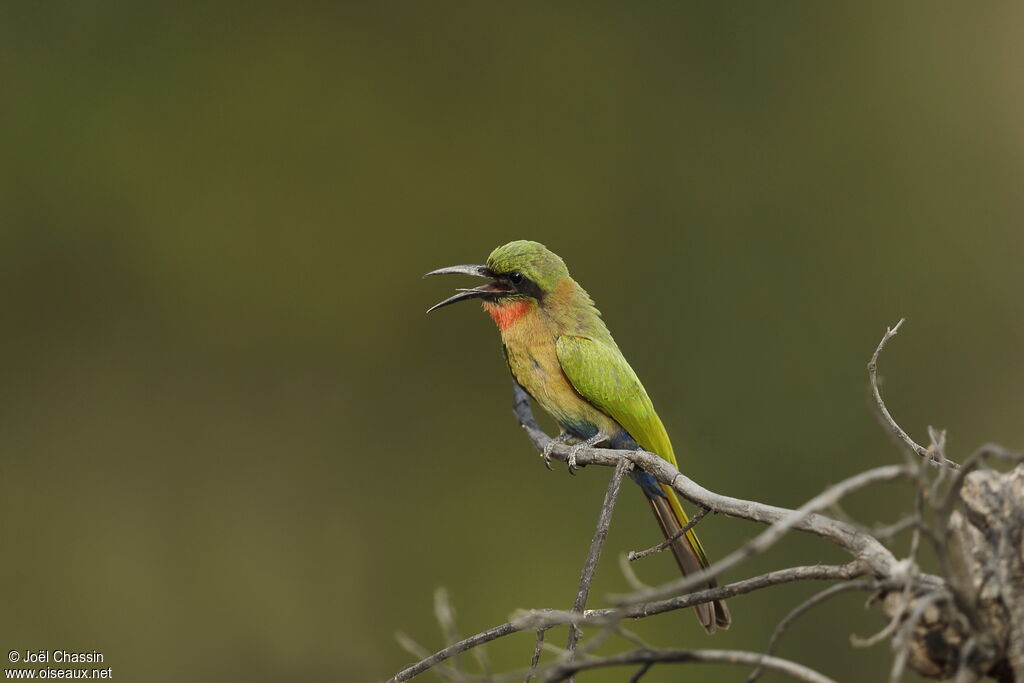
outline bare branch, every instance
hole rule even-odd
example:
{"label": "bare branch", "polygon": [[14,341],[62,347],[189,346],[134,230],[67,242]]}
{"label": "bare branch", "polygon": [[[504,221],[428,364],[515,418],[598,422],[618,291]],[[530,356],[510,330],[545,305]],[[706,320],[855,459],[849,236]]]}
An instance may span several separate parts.
{"label": "bare branch", "polygon": [[965,643],[960,652],[960,659],[957,670],[955,683],[973,683],[979,679],[978,675],[968,666],[968,662],[975,649],[976,643],[976,638],[970,637]]}
{"label": "bare branch", "polygon": [[765,551],[814,512],[827,507],[852,492],[874,483],[912,476],[914,471],[905,466],[890,465],[863,472],[833,486],[777,521],[759,535],[722,559],[701,571],[691,574],[648,591],[639,591],[619,597],[619,602],[632,603],[653,600],[675,593],[685,592],[712,579],[737,566],[747,559]]}
{"label": "bare branch", "polygon": [[408,652],[416,656],[422,656],[426,653],[425,649],[409,636],[403,632],[396,632],[395,637],[400,646]]}
{"label": "bare branch", "polygon": [[945,458],[934,451],[917,444],[893,419],[883,400],[878,387],[877,372],[877,362],[880,354],[889,340],[897,334],[906,318],[902,318],[895,326],[887,329],[868,363],[868,369],[871,387],[876,405],[885,421],[894,434],[912,451],[937,466],[944,465],[953,469],[959,469],[959,464]]}
{"label": "bare branch", "polygon": [[[812,596],[795,608],[781,620],[772,634],[766,651],[766,655],[774,655],[783,634],[796,619],[814,607],[841,593],[859,590],[866,590],[875,588],[878,584],[870,579],[836,584]],[[764,667],[760,664],[748,677],[744,683],[753,683],[764,673]]]}
{"label": "bare branch", "polygon": [[[864,530],[813,512],[795,514],[793,510],[713,493],[685,476],[674,466],[656,454],[640,450],[618,450],[595,448],[578,450],[576,457],[578,465],[616,466],[620,458],[626,458],[662,483],[670,486],[687,500],[716,512],[769,525],[788,519],[789,527],[814,534],[833,542],[854,556],[867,562],[877,576],[887,576],[896,560],[892,553],[881,543]],[[552,439],[539,428],[530,408],[528,395],[518,385],[514,385],[515,398],[514,407],[518,420],[539,452]],[[559,444],[551,450],[552,458],[566,462],[570,448]],[[893,466],[888,472],[902,472],[893,476],[901,476],[905,468]]]}
{"label": "bare branch", "polygon": [[[434,601],[436,617],[445,639],[446,644],[450,645],[461,640],[458,634],[455,624],[454,610],[451,604],[447,590],[440,586],[435,592]],[[453,657],[452,662],[452,667],[457,676],[461,677],[463,670],[458,657]]]}
{"label": "bare branch", "polygon": [[833,680],[805,666],[783,659],[750,652],[731,650],[637,650],[618,655],[582,661],[559,663],[541,680],[545,683],[557,683],[565,680],[579,671],[641,663],[645,664],[693,662],[761,666],[787,674],[797,680],[809,683],[835,683]]}
{"label": "bare branch", "polygon": [[896,654],[890,674],[890,683],[898,683],[902,676],[910,652],[911,636],[926,609],[934,603],[950,597],[945,591],[935,591],[920,599],[913,609],[894,640],[894,647]]}
{"label": "bare branch", "polygon": [[632,562],[662,551],[669,547],[673,542],[695,527],[711,510],[706,507],[701,507],[699,511],[681,528],[657,545],[641,551],[631,551],[627,556],[628,561]]}
{"label": "bare branch", "polygon": [[618,617],[637,619],[689,607],[719,599],[726,599],[776,585],[806,580],[826,580],[849,579],[864,575],[867,570],[862,563],[852,562],[845,565],[818,565],[791,567],[740,581],[660,601],[636,605],[623,609],[618,608],[589,610],[581,614],[568,611],[546,610],[534,610],[523,612],[510,621],[474,635],[422,659],[389,679],[389,683],[400,683],[408,680],[457,654],[491,641],[523,630],[538,629],[546,630],[552,627],[575,623],[583,625],[590,623],[601,624]]}
{"label": "bare branch", "polygon": [[[395,637],[400,646],[408,652],[415,656],[425,658],[421,661],[429,660],[428,651],[409,636],[402,632],[396,632]],[[438,675],[446,679],[455,679],[457,675],[456,670],[450,666],[439,662],[435,662],[434,666],[436,666]]]}
{"label": "bare branch", "polygon": [[[409,680],[415,676],[436,666],[453,656],[461,653],[482,644],[522,630],[511,623],[505,623],[477,634],[423,658],[415,664],[401,671],[389,679],[389,683],[398,683]],[[399,634],[400,639],[407,638],[404,634]]]}
{"label": "bare branch", "polygon": [[[580,613],[584,611],[595,571],[607,536],[616,499],[623,480],[627,472],[632,469],[632,464],[628,460],[622,459],[616,466],[608,486],[602,506],[598,522],[582,571],[576,599],[573,608],[573,612]],[[570,661],[573,659],[575,650],[580,634],[579,626],[573,623],[570,628],[566,647]]]}
{"label": "bare branch", "polygon": [[[894,581],[903,584],[901,589],[903,598],[899,605],[893,612],[888,622],[882,629],[871,636],[864,638],[851,634],[850,639],[852,647],[865,648],[870,647],[894,633],[901,622],[912,601],[917,571],[916,556],[917,546],[915,542],[912,546],[909,556],[900,562],[900,571]],[[869,600],[869,604],[880,595],[877,593]],[[915,528],[915,540],[919,537]]]}
{"label": "bare branch", "polygon": [[894,616],[883,628],[874,634],[865,638],[851,633],[850,638],[851,646],[859,648],[867,648],[875,645],[894,633],[899,623],[902,616],[902,611]]}
{"label": "bare branch", "polygon": [[562,625],[569,623],[589,624],[604,624],[627,618],[638,619],[670,611],[691,607],[711,601],[730,598],[774,585],[804,580],[828,580],[857,578],[865,573],[864,565],[855,562],[845,565],[819,565],[788,568],[728,584],[658,601],[629,605],[625,607],[588,610],[582,615],[573,612],[553,610],[538,610],[522,612],[511,621],[521,629]]}
{"label": "bare branch", "polygon": [[630,562],[626,554],[619,554],[619,566],[624,578],[633,590],[642,590],[651,587],[639,579]]}
{"label": "bare branch", "polygon": [[915,513],[904,517],[892,524],[873,529],[871,533],[880,540],[892,538],[908,528],[913,528],[922,523],[919,515]]}
{"label": "bare branch", "polygon": [[529,672],[526,677],[524,683],[530,683],[536,672],[544,642],[546,628],[538,628],[536,632],[536,639],[534,651],[531,660]]}
{"label": "bare branch", "polygon": [[653,665],[653,662],[645,662],[641,667],[630,679],[630,683],[637,683],[647,672]]}

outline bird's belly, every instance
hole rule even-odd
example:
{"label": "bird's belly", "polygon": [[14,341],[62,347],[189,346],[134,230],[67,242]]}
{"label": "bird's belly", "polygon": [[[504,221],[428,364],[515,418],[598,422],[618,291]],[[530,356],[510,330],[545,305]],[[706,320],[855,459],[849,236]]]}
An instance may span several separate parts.
{"label": "bird's belly", "polygon": [[506,343],[506,353],[509,366],[514,378],[562,428],[580,438],[587,438],[599,433],[611,435],[622,431],[621,427],[611,418],[581,397],[573,387],[561,369],[553,340],[549,343],[533,344],[529,346]]}

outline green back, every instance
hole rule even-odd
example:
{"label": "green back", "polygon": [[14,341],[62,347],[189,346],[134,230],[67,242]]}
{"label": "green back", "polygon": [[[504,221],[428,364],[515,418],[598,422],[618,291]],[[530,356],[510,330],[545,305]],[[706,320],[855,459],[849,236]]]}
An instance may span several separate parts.
{"label": "green back", "polygon": [[615,420],[645,449],[656,453],[673,465],[677,465],[669,437],[646,391],[633,370],[614,344],[578,336],[562,336],[557,341],[557,355],[564,373],[578,393],[590,403]]}
{"label": "green back", "polygon": [[[566,335],[557,340],[557,355],[563,371],[575,389],[583,398],[618,422],[642,448],[657,454],[674,466],[678,466],[668,435],[642,384],[613,341],[606,342],[584,337]],[[681,526],[685,525],[688,518],[673,490],[662,483],[662,488]],[[708,566],[706,553],[692,528],[686,535],[701,565]]]}

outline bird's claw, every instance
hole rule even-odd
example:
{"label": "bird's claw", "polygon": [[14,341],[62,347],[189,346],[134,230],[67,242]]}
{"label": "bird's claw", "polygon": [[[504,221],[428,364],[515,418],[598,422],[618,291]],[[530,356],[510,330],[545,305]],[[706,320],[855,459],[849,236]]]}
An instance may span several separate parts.
{"label": "bird's claw", "polygon": [[575,476],[576,472],[579,468],[576,461],[577,454],[581,447],[582,446],[574,446],[570,451],[567,461],[568,467],[568,471],[570,475]]}
{"label": "bird's claw", "polygon": [[567,458],[568,470],[571,475],[575,475],[576,470],[583,468],[577,465],[577,456],[581,450],[593,447],[605,441],[608,438],[599,433],[589,438],[584,441],[573,446],[570,450],[569,457]]}
{"label": "bird's claw", "polygon": [[571,434],[563,433],[552,439],[546,444],[542,450],[541,456],[544,461],[545,465],[549,471],[553,471],[553,467],[551,463],[553,451],[555,447],[572,439]]}
{"label": "bird's claw", "polygon": [[542,458],[546,467],[549,471],[553,471],[553,467],[551,463],[551,453],[555,445],[555,441],[550,441],[543,449],[541,455]]}

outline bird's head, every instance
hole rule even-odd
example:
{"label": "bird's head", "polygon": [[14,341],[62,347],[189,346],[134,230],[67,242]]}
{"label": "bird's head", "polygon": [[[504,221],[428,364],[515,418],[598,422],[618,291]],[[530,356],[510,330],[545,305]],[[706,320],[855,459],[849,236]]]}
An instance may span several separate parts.
{"label": "bird's head", "polygon": [[430,308],[428,312],[461,301],[477,298],[494,305],[501,306],[508,304],[533,304],[542,305],[546,296],[553,291],[560,282],[569,276],[565,263],[560,257],[538,242],[519,240],[501,246],[492,251],[485,265],[459,265],[438,269],[427,273],[424,277],[445,274],[466,274],[490,279],[488,283],[472,289],[459,289],[458,293]]}

